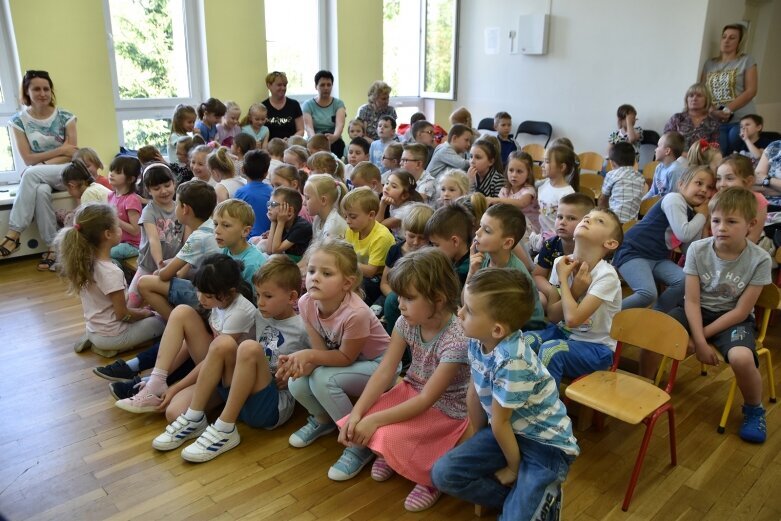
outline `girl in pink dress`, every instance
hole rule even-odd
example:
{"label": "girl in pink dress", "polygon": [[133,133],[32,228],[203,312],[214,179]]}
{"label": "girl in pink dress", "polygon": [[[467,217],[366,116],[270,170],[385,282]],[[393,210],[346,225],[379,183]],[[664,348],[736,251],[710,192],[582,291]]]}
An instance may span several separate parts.
{"label": "girl in pink dress", "polygon": [[[377,481],[383,481],[398,473],[416,484],[405,500],[405,509],[418,512],[431,507],[441,494],[432,484],[430,472],[436,460],[457,444],[467,430],[466,395],[469,378],[467,342],[459,322],[454,315],[459,299],[459,281],[448,258],[436,248],[426,248],[405,255],[396,263],[389,276],[390,287],[398,294],[401,316],[396,322],[389,347],[379,366],[370,379],[351,413],[337,422],[341,429],[338,441],[348,446],[369,447],[377,456],[370,475]],[[393,382],[406,345],[412,349],[412,363],[403,380],[385,393]]]}

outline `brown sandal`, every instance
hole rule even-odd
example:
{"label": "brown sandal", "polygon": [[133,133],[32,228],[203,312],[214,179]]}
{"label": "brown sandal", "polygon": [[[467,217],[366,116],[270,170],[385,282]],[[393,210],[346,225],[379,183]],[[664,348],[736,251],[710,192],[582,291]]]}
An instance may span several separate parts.
{"label": "brown sandal", "polygon": [[[0,243],[0,257],[7,257],[11,255],[17,251],[20,247],[20,241],[19,237],[15,238],[11,238],[10,236],[6,235]],[[13,249],[9,249],[4,246],[2,246],[10,241],[13,245]]]}
{"label": "brown sandal", "polygon": [[55,252],[51,251],[47,251],[39,262],[37,266],[37,270],[42,272],[47,271],[51,271],[56,262],[56,256]]}

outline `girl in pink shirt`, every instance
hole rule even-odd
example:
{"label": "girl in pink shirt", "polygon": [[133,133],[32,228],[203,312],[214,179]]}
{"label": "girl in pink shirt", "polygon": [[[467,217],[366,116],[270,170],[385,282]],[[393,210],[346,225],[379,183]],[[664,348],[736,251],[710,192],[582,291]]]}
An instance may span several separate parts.
{"label": "girl in pink shirt", "polygon": [[142,199],[136,192],[136,183],[141,173],[141,164],[137,158],[124,156],[117,156],[111,163],[109,169],[109,182],[113,191],[108,197],[108,202],[116,208],[120,227],[122,231],[121,242],[111,249],[111,258],[118,262],[138,256],[141,235],[139,221],[142,209]]}
{"label": "girl in pink shirt", "polygon": [[[389,344],[389,336],[375,315],[356,292],[361,288],[362,278],[354,248],[344,240],[327,240],[311,250],[307,267],[306,282],[307,293],[299,299],[299,310],[307,329],[313,348],[280,357],[277,377],[287,377],[289,389],[298,402],[308,409],[310,416],[305,425],[289,437],[289,444],[295,447],[306,447],[318,438],[336,430],[335,421],[348,415],[352,409],[351,397],[359,396],[379,364]],[[357,474],[373,457],[372,451],[365,447],[348,447],[329,472],[329,477]]]}
{"label": "girl in pink shirt", "polygon": [[[753,167],[750,159],[744,156],[737,154],[733,154],[723,159],[717,168],[716,173],[716,189],[720,191],[726,188],[733,187],[742,187],[752,190],[755,180]],[[761,193],[754,191],[758,205],[757,218],[756,223],[750,226],[748,238],[756,244],[760,241],[767,216],[768,201]],[[710,227],[706,228],[710,233]]]}

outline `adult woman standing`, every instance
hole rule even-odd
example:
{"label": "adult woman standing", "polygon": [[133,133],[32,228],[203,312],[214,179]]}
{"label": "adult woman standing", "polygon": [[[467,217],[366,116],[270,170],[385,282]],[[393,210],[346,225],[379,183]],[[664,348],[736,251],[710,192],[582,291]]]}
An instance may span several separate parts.
{"label": "adult woman standing", "polygon": [[753,57],[739,52],[745,29],[742,24],[730,24],[723,27],[720,45],[720,56],[706,61],[702,69],[701,82],[705,84],[712,99],[711,114],[721,122],[719,141],[724,155],[729,155],[740,142],[739,131],[739,120],[747,114],[757,113],[753,100],[757,93],[758,83],[757,65]]}
{"label": "adult woman standing", "polygon": [[390,93],[392,89],[387,83],[378,80],[372,83],[368,92],[368,103],[361,106],[358,111],[357,118],[363,121],[366,127],[366,135],[373,140],[378,139],[377,130],[377,125],[380,117],[385,115],[390,116],[396,120],[397,116],[395,109],[389,105]]}
{"label": "adult woman standing", "polygon": [[346,113],[346,109],[343,101],[332,96],[334,77],[330,71],[322,70],[315,74],[315,84],[317,92],[317,96],[304,102],[303,111],[304,125],[307,133],[310,137],[316,134],[324,134],[328,139],[331,146],[331,152],[340,158],[344,156],[345,144],[341,136],[344,128]]}
{"label": "adult woman standing", "polygon": [[287,75],[283,72],[273,71],[267,75],[265,80],[271,96],[262,102],[266,107],[268,112],[266,124],[269,130],[269,139],[278,138],[286,139],[293,135],[304,136],[304,123],[300,105],[296,100],[285,97],[288,83]]}
{"label": "adult woman standing", "polygon": [[[77,149],[76,117],[71,113],[57,107],[52,80],[47,71],[29,70],[24,75],[21,87],[21,101],[24,106],[10,121],[17,150],[28,167],[22,173],[21,182],[10,213],[8,230],[0,245],[0,256],[7,257],[20,247],[19,237],[35,217],[38,230],[44,242],[51,247],[57,232],[56,220],[51,198],[52,190],[66,190],[60,176]],[[47,270],[54,264],[55,254],[51,250],[46,253],[38,267],[40,271]]]}
{"label": "adult woman standing", "polygon": [[679,132],[684,138],[686,151],[694,142],[704,139],[709,142],[718,142],[719,138],[720,121],[714,117],[710,112],[711,99],[707,89],[702,83],[696,83],[689,87],[684,98],[684,110],[671,116],[664,128],[664,132],[674,131]]}

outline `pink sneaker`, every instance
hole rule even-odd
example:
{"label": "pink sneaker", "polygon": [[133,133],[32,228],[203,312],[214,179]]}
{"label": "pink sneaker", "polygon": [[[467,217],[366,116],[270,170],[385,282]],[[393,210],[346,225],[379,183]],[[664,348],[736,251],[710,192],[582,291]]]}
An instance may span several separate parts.
{"label": "pink sneaker", "polygon": [[159,397],[149,392],[146,392],[142,389],[139,393],[131,397],[116,401],[115,406],[126,411],[133,413],[139,413],[156,412],[163,400]]}
{"label": "pink sneaker", "polygon": [[441,492],[435,488],[417,484],[406,498],[404,505],[406,510],[413,512],[417,512],[425,510],[434,505],[441,495]]}
{"label": "pink sneaker", "polygon": [[387,461],[383,458],[378,456],[372,466],[371,473],[372,479],[378,482],[382,482],[387,480],[391,478],[396,472],[388,465]]}

